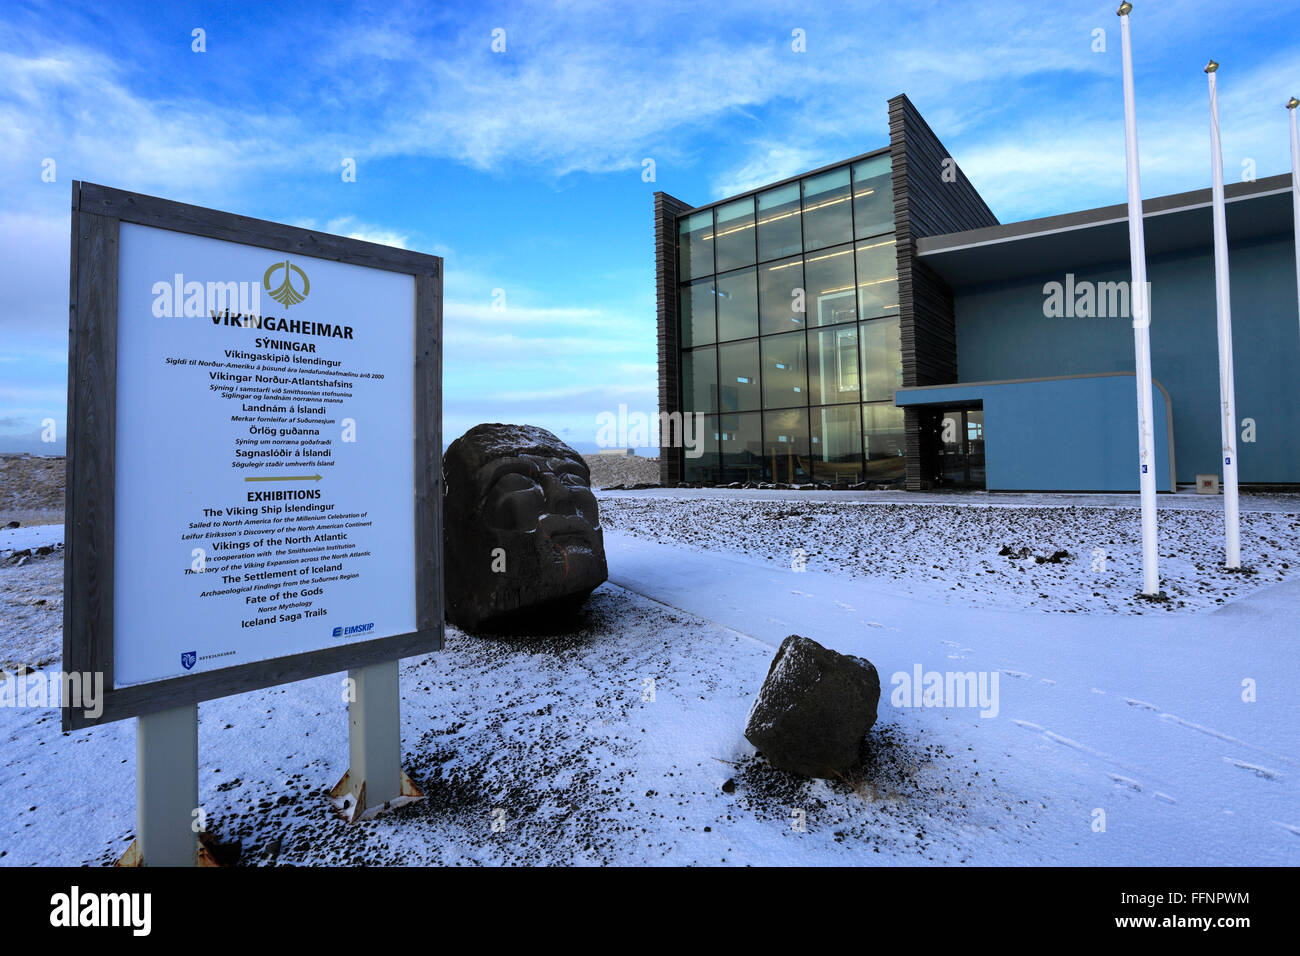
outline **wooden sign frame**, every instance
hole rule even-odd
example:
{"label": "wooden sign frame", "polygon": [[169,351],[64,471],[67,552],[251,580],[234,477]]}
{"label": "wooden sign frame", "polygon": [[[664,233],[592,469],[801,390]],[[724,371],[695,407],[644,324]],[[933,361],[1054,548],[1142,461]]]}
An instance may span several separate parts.
{"label": "wooden sign frame", "polygon": [[[104,674],[103,711],[96,719],[63,703],[63,727],[66,731],[442,649],[444,640],[441,446],[442,258],[74,180],[72,184],[63,639],[63,672]],[[308,256],[413,276],[415,284],[414,404],[415,631],[116,689],[114,685],[114,551],[116,396],[119,252],[119,226],[125,222],[272,250],[280,254]],[[184,620],[171,623],[183,632]]]}

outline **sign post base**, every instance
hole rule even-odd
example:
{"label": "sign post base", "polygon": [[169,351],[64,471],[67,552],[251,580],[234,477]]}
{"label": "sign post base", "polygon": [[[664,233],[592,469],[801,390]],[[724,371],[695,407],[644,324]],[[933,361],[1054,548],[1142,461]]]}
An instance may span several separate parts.
{"label": "sign post base", "polygon": [[[193,865],[202,868],[219,868],[223,865],[218,861],[209,848],[209,841],[206,834],[200,834],[198,844],[196,858]],[[140,867],[144,865],[140,849],[139,841],[135,839],[114,866],[118,867]]]}
{"label": "sign post base", "polygon": [[349,745],[350,767],[328,795],[337,813],[350,824],[424,798],[424,796],[401,768],[400,684],[397,659],[350,670],[349,675],[356,698],[349,704]]}
{"label": "sign post base", "polygon": [[[193,826],[198,808],[198,759],[197,704],[141,715],[137,719],[137,837],[117,864],[121,866],[155,866],[192,867],[198,865],[215,865]],[[205,853],[210,862],[203,863]]]}

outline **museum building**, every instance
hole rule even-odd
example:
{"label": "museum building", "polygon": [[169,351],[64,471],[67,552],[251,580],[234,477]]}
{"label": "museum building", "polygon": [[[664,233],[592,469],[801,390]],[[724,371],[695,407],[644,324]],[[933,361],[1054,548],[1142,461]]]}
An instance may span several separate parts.
{"label": "museum building", "polygon": [[[703,446],[688,454],[677,438],[660,434],[662,483],[747,481],[985,488],[991,490],[1136,491],[1139,483],[1127,207],[1119,205],[1002,225],[905,95],[889,100],[889,146],[733,197],[694,207],[660,191],[654,195],[660,421],[676,413],[704,415]],[[1227,186],[1240,482],[1258,486],[1300,484],[1300,404],[1295,401],[1300,342],[1290,175]],[[1151,306],[1157,485],[1164,492],[1218,471],[1221,447],[1211,198],[1209,188],[1143,202]]]}

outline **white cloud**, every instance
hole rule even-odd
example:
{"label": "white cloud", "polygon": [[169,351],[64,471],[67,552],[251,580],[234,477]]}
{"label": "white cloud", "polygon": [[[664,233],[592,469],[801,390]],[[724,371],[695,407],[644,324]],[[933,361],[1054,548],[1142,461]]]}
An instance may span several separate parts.
{"label": "white cloud", "polygon": [[359,222],[352,215],[329,220],[326,224],[325,231],[332,234],[345,236],[349,238],[402,248],[410,248],[410,240],[408,235],[395,230]]}
{"label": "white cloud", "polygon": [[713,198],[722,198],[751,190],[798,174],[817,165],[815,154],[810,149],[769,140],[750,144],[750,156],[740,167],[723,172],[712,184]]}

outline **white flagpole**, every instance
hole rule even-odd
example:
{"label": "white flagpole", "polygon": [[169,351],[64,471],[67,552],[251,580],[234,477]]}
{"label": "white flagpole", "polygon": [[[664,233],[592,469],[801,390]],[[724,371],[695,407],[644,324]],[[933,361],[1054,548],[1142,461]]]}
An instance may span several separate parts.
{"label": "white flagpole", "polygon": [[1292,186],[1295,242],[1296,248],[1297,283],[1297,295],[1300,300],[1300,135],[1297,131],[1297,107],[1300,107],[1300,100],[1292,96],[1287,105],[1290,115],[1290,135],[1292,166]]}
{"label": "white flagpole", "polygon": [[1129,231],[1132,280],[1131,297],[1135,346],[1143,556],[1143,593],[1152,596],[1159,594],[1156,503],[1156,467],[1152,426],[1153,412],[1149,330],[1150,320],[1150,305],[1146,275],[1145,249],[1130,41],[1129,14],[1133,5],[1124,1],[1117,11],[1121,24]]}
{"label": "white flagpole", "polygon": [[1217,63],[1211,59],[1205,70],[1208,76],[1211,120],[1212,194],[1220,398],[1220,412],[1225,519],[1225,567],[1232,569],[1240,568],[1240,554],[1234,370],[1230,299],[1229,266],[1222,160],[1217,99]]}

